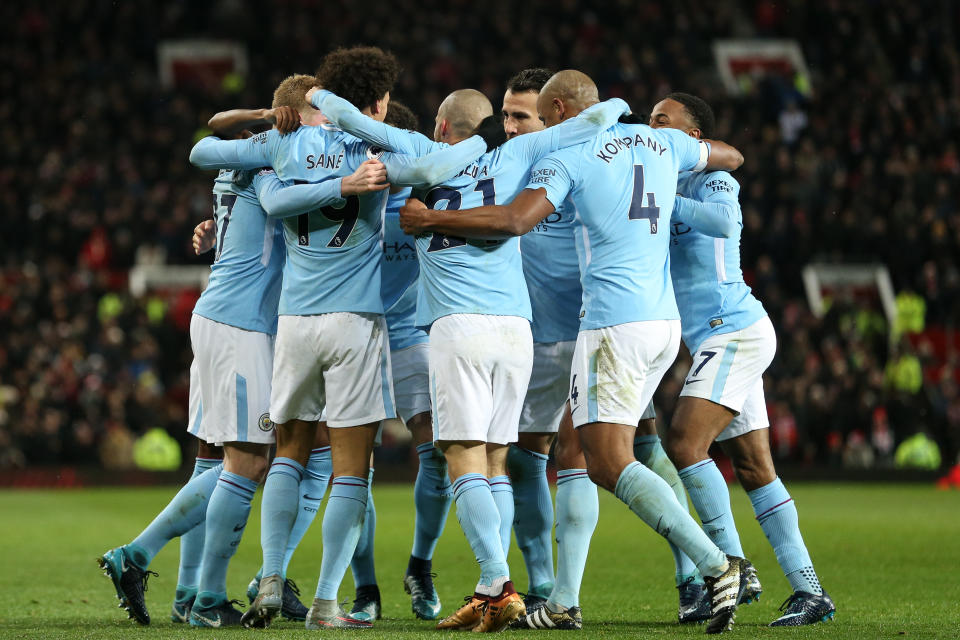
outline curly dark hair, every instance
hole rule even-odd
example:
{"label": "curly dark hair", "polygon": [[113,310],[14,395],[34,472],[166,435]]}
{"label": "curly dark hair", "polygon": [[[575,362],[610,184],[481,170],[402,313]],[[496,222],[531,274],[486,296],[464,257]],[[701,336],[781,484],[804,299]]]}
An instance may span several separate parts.
{"label": "curly dark hair", "polygon": [[360,110],[372,106],[393,88],[400,71],[399,63],[394,55],[377,47],[358,46],[349,48],[339,48],[324,56],[316,76],[322,87],[331,91],[350,102]]}
{"label": "curly dark hair", "polygon": [[412,110],[404,104],[398,101],[392,99],[389,103],[387,113],[384,121],[385,123],[398,128],[413,131],[418,131],[418,121],[416,116]]}
{"label": "curly dark hair", "polygon": [[507,89],[515,94],[530,91],[539,92],[547,81],[554,74],[546,68],[529,68],[521,71],[510,79],[507,84]]}
{"label": "curly dark hair", "polygon": [[663,98],[673,100],[682,104],[696,126],[701,132],[701,137],[708,139],[713,137],[715,130],[715,118],[713,110],[707,102],[696,96],[687,93],[679,92],[674,92],[667,95]]}

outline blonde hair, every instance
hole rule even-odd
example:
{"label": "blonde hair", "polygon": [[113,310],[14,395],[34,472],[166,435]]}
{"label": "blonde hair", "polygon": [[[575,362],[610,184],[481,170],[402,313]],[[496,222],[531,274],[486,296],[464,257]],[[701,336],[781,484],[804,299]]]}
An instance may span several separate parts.
{"label": "blonde hair", "polygon": [[284,79],[275,89],[273,97],[272,108],[277,108],[283,106],[291,107],[302,113],[302,112],[313,107],[307,101],[305,97],[306,92],[311,88],[318,85],[316,77],[310,75],[300,74],[294,74]]}

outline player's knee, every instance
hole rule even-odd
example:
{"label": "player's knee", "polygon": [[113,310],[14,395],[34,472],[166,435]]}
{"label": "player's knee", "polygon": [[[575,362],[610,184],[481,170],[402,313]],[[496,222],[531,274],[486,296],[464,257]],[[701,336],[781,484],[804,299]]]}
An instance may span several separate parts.
{"label": "player's knee", "polygon": [[588,458],[587,463],[587,468],[588,476],[593,483],[611,492],[614,491],[622,469],[616,469],[607,462],[603,461],[592,461]]}
{"label": "player's knee", "polygon": [[747,491],[751,491],[766,485],[773,481],[776,477],[776,474],[771,463],[751,456],[735,456],[732,460],[735,473],[742,487]]}
{"label": "player's knee", "polygon": [[583,454],[579,447],[571,444],[563,440],[558,440],[554,452],[558,469],[584,469],[586,465]]}

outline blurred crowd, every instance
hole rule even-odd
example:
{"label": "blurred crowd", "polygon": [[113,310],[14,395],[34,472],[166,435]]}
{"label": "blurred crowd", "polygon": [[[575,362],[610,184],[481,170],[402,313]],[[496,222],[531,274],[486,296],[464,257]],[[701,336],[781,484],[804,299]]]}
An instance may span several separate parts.
{"label": "blurred crowd", "polygon": [[[960,6],[953,2],[760,0],[716,3],[613,0],[590,7],[575,0],[532,1],[394,0],[357,6],[344,0],[286,0],[270,3],[172,1],[147,5],[80,0],[70,3],[17,2],[0,5],[0,243],[0,468],[62,463],[115,462],[127,442],[155,426],[182,440],[185,422],[190,308],[198,292],[154,292],[138,299],[128,294],[127,271],[140,261],[203,265],[190,249],[191,228],[209,214],[211,177],[188,166],[187,153],[212,112],[235,106],[267,106],[274,85],[291,72],[311,72],[322,54],[338,45],[375,44],[397,53],[405,68],[393,95],[415,109],[429,134],[437,105],[451,89],[480,88],[498,107],[506,79],[524,67],[579,68],[594,77],[603,96],[622,96],[640,113],[672,89],[698,93],[714,105],[719,137],[736,145],[747,159],[739,173],[744,219],[743,262],[746,277],[778,327],[779,353],[766,379],[774,452],[783,461],[864,467],[892,464],[897,445],[918,432],[931,436],[951,464],[960,448],[960,347],[953,339],[960,313],[960,56],[957,44]],[[805,299],[799,271],[813,261],[886,263],[911,319],[890,342],[890,328],[878,305],[835,294],[823,319],[814,318]],[[729,96],[720,84],[710,44],[716,37],[797,39],[810,69],[809,83],[759,75],[740,96]],[[158,77],[157,46],[163,40],[192,37],[236,40],[248,48],[249,74],[218,87],[165,88]],[[680,362],[657,394],[665,425],[686,365]]]}

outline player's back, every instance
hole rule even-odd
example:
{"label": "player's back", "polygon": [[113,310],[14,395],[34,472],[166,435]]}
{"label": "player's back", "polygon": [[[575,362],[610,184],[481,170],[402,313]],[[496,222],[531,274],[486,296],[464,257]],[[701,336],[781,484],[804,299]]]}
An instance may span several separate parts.
{"label": "player's back", "polygon": [[416,252],[416,241],[414,237],[404,233],[399,224],[399,209],[410,196],[411,189],[407,188],[389,196],[384,217],[382,272],[381,277],[381,297],[383,301],[385,318],[388,326],[391,350],[398,350],[427,341],[427,334],[416,327],[416,308],[420,270]]}
{"label": "player's back", "polygon": [[247,330],[275,334],[277,325],[277,312],[284,258],[283,238],[279,222],[268,217],[261,207],[253,186],[254,172],[221,170],[214,183],[213,194],[213,214],[216,225],[217,242],[208,285],[195,306],[194,313],[212,320]]}
{"label": "player's back", "polygon": [[[387,193],[373,192],[343,199],[343,206],[329,206],[282,220],[287,249],[287,259],[280,302],[280,315],[309,315],[334,312],[383,312],[380,290],[381,228]],[[274,130],[260,134],[278,177],[285,182],[317,182],[349,176],[363,161],[376,156],[370,153],[370,145],[334,127],[302,127],[293,133],[281,135]]]}
{"label": "player's back", "polygon": [[730,224],[731,234],[728,238],[708,236],[681,222],[671,223],[671,272],[682,322],[684,342],[693,353],[708,335],[727,333],[744,328],[766,315],[761,303],[752,295],[750,287],[744,281],[740,261],[742,218],[738,197],[740,184],[724,170],[699,173],[684,172],[678,179],[677,194],[700,202],[722,202],[730,207],[736,216],[735,224]]}
{"label": "player's back", "polygon": [[[417,326],[428,327],[439,317],[455,313],[468,313],[517,316],[531,320],[530,302],[523,272],[518,237],[500,240],[474,240],[434,233],[417,239],[417,246],[421,269],[420,292],[417,308]],[[524,140],[522,135],[483,155],[464,169],[459,175],[430,190],[424,199],[426,206],[433,209],[460,210],[510,202],[522,188],[532,161],[530,144],[517,144]]]}
{"label": "player's back", "polygon": [[698,142],[676,130],[652,129],[645,125],[616,124],[589,142],[553,153],[538,164],[531,173],[528,188],[545,187],[554,205],[559,205],[569,192],[580,222],[576,229],[578,251],[581,255],[584,313],[581,329],[595,329],[630,322],[679,318],[669,271],[669,219],[675,194],[678,168],[692,168],[701,159]]}

